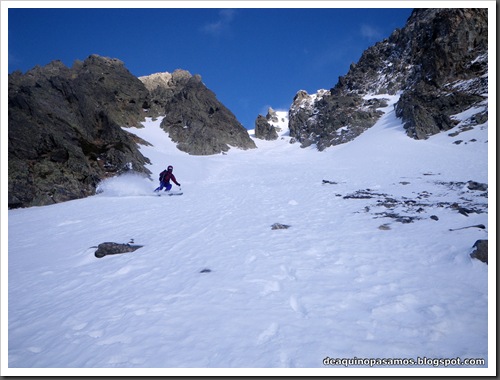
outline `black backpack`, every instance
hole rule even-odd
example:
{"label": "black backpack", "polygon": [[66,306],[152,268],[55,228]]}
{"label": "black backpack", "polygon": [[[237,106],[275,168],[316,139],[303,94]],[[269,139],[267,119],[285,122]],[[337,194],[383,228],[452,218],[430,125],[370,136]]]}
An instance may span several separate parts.
{"label": "black backpack", "polygon": [[166,175],[167,175],[167,171],[165,170],[161,172],[159,176],[159,181],[162,182],[163,182]]}

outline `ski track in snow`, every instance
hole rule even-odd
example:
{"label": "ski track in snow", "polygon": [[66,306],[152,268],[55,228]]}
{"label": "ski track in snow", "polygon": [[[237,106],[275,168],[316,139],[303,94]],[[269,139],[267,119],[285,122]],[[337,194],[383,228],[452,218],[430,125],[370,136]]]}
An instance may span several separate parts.
{"label": "ski track in snow", "polygon": [[[431,192],[429,203],[457,201],[457,196],[474,196],[442,186],[436,182],[476,180],[487,184],[487,129],[480,126],[461,135],[479,141],[458,147],[446,133],[419,142],[407,138],[392,108],[395,97],[378,124],[350,143],[319,152],[280,140],[273,142],[255,140],[259,148],[248,151],[230,150],[227,155],[196,157],[178,151],[156,121],[148,120],[135,133],[155,145],[140,148],[151,161],[152,181],[132,175],[107,181],[100,195],[57,205],[9,210],[9,366],[13,368],[186,368],[293,367],[322,368],[324,357],[347,358],[487,358],[488,266],[469,257],[471,245],[478,239],[487,239],[487,230],[467,229],[450,233],[449,228],[488,223],[486,213],[464,216],[448,208],[428,206],[421,219],[405,225],[388,218],[375,218],[376,199],[345,199],[341,197],[365,188],[394,197],[415,197],[423,191]],[[185,195],[178,197],[151,197],[158,173],[170,163]],[[96,259],[92,247],[106,241],[125,243],[131,239],[143,247],[134,252]],[[270,230],[273,222],[291,225],[287,230]],[[335,181],[336,185],[321,184],[323,179]],[[428,218],[433,214],[440,218],[437,222]],[[389,230],[378,229],[384,223]]]}

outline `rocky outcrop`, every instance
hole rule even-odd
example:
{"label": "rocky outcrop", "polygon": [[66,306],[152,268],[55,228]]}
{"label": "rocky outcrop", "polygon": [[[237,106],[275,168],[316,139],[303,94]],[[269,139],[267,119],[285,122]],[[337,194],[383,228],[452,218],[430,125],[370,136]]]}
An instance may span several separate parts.
{"label": "rocky outcrop", "polygon": [[9,181],[8,203],[10,208],[51,204],[84,197],[94,194],[98,182],[102,179],[131,169],[147,174],[144,164],[150,162],[138,152],[135,137],[120,127],[125,126],[138,126],[143,116],[143,109],[148,93],[143,84],[126,69],[121,61],[93,55],[82,62],[77,62],[69,69],[57,60],[44,67],[36,67],[24,74],[17,72],[9,75],[8,111],[8,175]]}
{"label": "rocky outcrop", "polygon": [[433,134],[453,128],[457,123],[451,116],[481,103],[487,94],[488,20],[486,9],[421,9],[413,12],[405,29],[405,35],[401,36],[407,47],[409,57],[407,61],[416,63],[411,71],[411,76],[396,107],[397,116],[402,118],[409,136],[418,139],[423,139]]}
{"label": "rocky outcrop", "polygon": [[188,71],[179,69],[172,73],[166,72],[157,73],[146,76],[142,76],[138,78],[145,86],[149,92],[148,112],[150,117],[164,116],[166,111],[165,107],[178,92],[184,87],[186,83],[192,76]]}
{"label": "rocky outcrop", "polygon": [[299,91],[295,97],[289,113],[289,127],[293,142],[298,140],[303,148],[315,144],[320,152],[329,146],[336,145],[350,141],[372,126],[382,114],[377,108],[384,106],[386,101],[376,98],[366,99],[354,93],[348,93],[336,94],[331,91],[322,90],[310,97],[305,91]]}
{"label": "rocky outcrop", "polygon": [[142,76],[138,77],[148,90],[150,95],[147,105],[147,111],[150,117],[154,118],[165,113],[164,109],[166,100],[172,97],[174,92],[175,84],[172,73],[162,72],[149,75],[150,76]]}
{"label": "rocky outcrop", "polygon": [[275,113],[272,115],[268,112],[267,116],[265,117],[261,115],[258,116],[255,122],[255,137],[259,139],[266,140],[274,140],[278,139],[278,134],[275,127],[269,122],[272,121],[277,122],[278,120]]}
{"label": "rocky outcrop", "polygon": [[270,107],[269,106],[266,116],[259,115],[255,121],[255,137],[259,139],[272,141],[278,139],[279,133],[283,131],[284,126],[287,124],[286,117],[281,116],[281,120],[277,111]]}
{"label": "rocky outcrop", "polygon": [[416,139],[423,139],[433,134],[453,128],[457,123],[452,116],[478,105],[477,114],[471,117],[471,125],[483,123],[487,120],[487,64],[488,60],[487,41],[488,22],[487,9],[451,9],[417,9],[413,11],[404,28],[396,31],[388,38],[367,49],[356,64],[352,64],[347,74],[339,79],[337,84],[329,90],[322,90],[310,95],[300,90],[295,97],[289,112],[290,135],[304,146],[316,144],[319,150],[351,140],[375,123],[380,115],[376,109],[382,105],[381,100],[373,95],[402,93],[396,107],[396,115],[402,119],[408,135]]}
{"label": "rocky outcrop", "polygon": [[177,144],[178,149],[193,155],[211,155],[226,152],[232,147],[243,149],[249,149],[256,148],[255,144],[244,127],[239,122],[231,111],[218,101],[214,93],[203,84],[199,75],[192,76],[189,72],[177,69],[165,83],[156,82],[156,87],[150,89],[152,102],[156,106],[163,107],[164,117],[161,126]]}

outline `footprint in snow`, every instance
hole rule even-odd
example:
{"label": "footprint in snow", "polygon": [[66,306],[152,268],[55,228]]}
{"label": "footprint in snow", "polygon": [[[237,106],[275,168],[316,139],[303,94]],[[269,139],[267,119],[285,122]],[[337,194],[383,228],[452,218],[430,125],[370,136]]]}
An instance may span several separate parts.
{"label": "footprint in snow", "polygon": [[277,292],[281,290],[281,286],[279,282],[275,281],[265,281],[264,289],[262,290],[260,294],[263,296],[266,296],[274,292]]}
{"label": "footprint in snow", "polygon": [[283,274],[282,279],[286,278],[290,280],[295,280],[297,279],[296,274],[296,270],[292,268],[288,268],[284,265],[281,265],[280,268],[281,269]]}
{"label": "footprint in snow", "polygon": [[277,335],[279,328],[277,323],[272,323],[272,324],[268,326],[268,328],[261,333],[258,337],[257,342],[259,344],[263,344],[269,342],[273,337]]}
{"label": "footprint in snow", "polygon": [[75,331],[78,331],[84,329],[87,325],[89,323],[85,322],[83,322],[81,323],[76,324],[71,328]]}
{"label": "footprint in snow", "polygon": [[127,335],[123,334],[119,334],[117,335],[111,336],[100,341],[96,344],[100,345],[110,345],[118,343],[127,344],[131,342],[131,337]]}
{"label": "footprint in snow", "polygon": [[247,257],[245,261],[245,264],[249,264],[255,261],[256,260],[256,256],[254,255]]}
{"label": "footprint in snow", "polygon": [[307,312],[305,308],[303,306],[297,299],[295,296],[291,296],[289,302],[292,309],[301,316],[304,317],[308,316],[307,315]]}

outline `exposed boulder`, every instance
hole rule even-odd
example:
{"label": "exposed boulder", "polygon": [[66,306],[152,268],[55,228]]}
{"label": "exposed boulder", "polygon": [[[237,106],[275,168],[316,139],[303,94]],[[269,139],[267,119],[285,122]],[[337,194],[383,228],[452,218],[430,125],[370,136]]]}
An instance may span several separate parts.
{"label": "exposed boulder", "polygon": [[291,227],[292,226],[284,224],[278,223],[274,223],[271,227],[272,230],[276,230],[287,229]]}
{"label": "exposed boulder", "polygon": [[487,191],[488,189],[488,184],[476,182],[476,181],[469,180],[467,183],[467,187],[469,190],[478,191]]}
{"label": "exposed boulder", "polygon": [[95,253],[95,257],[100,258],[109,255],[121,254],[123,253],[132,252],[144,246],[138,245],[124,244],[111,242],[106,242],[98,245]]}
{"label": "exposed boulder", "polygon": [[482,240],[477,240],[473,246],[473,250],[470,256],[479,260],[483,262],[488,263],[488,242],[487,238]]}

